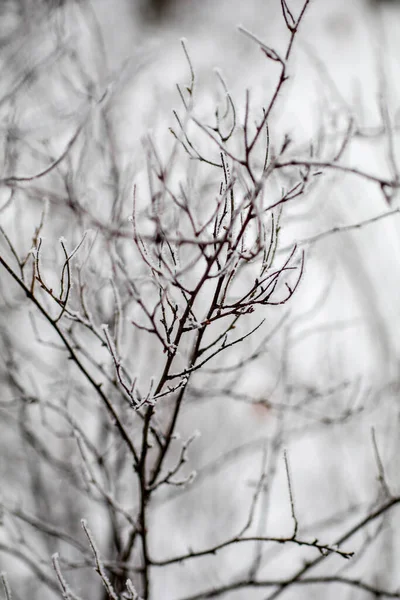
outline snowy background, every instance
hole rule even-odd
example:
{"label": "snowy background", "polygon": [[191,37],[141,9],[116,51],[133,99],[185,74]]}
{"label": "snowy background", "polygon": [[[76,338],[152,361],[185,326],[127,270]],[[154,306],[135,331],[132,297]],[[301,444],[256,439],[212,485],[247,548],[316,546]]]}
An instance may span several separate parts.
{"label": "snowy background", "polygon": [[[253,535],[290,536],[293,528],[284,457],[287,451],[299,529],[308,538],[331,544],[377,505],[380,492],[377,446],[391,494],[399,494],[399,419],[400,225],[398,213],[359,228],[306,241],[328,231],[362,222],[398,208],[396,192],[388,203],[378,184],[357,176],[327,169],[311,192],[283,210],[281,250],[296,242],[306,250],[306,273],[293,301],[285,307],[265,310],[267,332],[286,315],[284,324],[263,355],[245,370],[235,390],[239,398],[218,397],[218,390],[227,380],[216,375],[201,402],[190,396],[179,430],[184,439],[200,429],[191,465],[199,474],[189,489],[160,494],[151,515],[157,559],[218,543],[242,527],[265,457],[268,476],[256,513]],[[129,218],[131,183],[146,167],[141,141],[149,130],[160,148],[168,144],[173,109],[179,104],[176,83],[188,82],[188,68],[179,39],[185,38],[196,76],[197,110],[212,113],[217,83],[214,68],[219,67],[243,118],[246,88],[251,90],[251,101],[257,111],[274,88],[277,72],[252,41],[237,31],[240,24],[279,52],[284,50],[288,38],[278,0],[171,1],[165,5],[123,0],[93,0],[91,4],[69,2],[52,7],[51,19],[42,3],[5,1],[0,6],[0,113],[2,132],[2,177],[34,173],[63,151],[82,120],[89,124],[94,138],[104,134],[112,148],[116,180],[106,157],[88,141],[66,167],[74,170],[74,189],[79,191],[89,214],[104,220],[110,212],[115,181],[124,200],[121,219]],[[289,69],[290,76],[270,125],[276,148],[288,134],[295,149],[307,148],[312,139],[317,146],[321,128],[326,132],[321,144],[338,148],[351,121],[352,138],[340,162],[385,179],[397,180],[397,134],[400,124],[399,55],[400,2],[385,2],[312,0],[298,35]],[[291,577],[312,553],[297,547],[249,547],[242,545],[203,559],[154,571],[153,600],[183,599],[210,590],[242,576],[257,556],[260,579]],[[0,223],[21,254],[29,251],[45,195],[49,201],[49,223],[44,230],[49,271],[54,258],[51,248],[61,235],[77,244],[56,174],[12,192],[6,184],[0,190]],[[350,562],[333,555],[309,573],[314,576],[348,575],[391,591],[400,585],[397,567],[399,522],[395,509],[344,544],[343,549],[358,553]],[[34,337],[27,315],[18,310],[23,298],[0,271],[3,404],[9,400],[9,374],[14,372],[11,348],[26,362],[26,383],[33,378],[38,396],[53,394],[49,364],[62,371],[65,367],[47,346],[32,350]],[[13,420],[5,417],[0,429],[0,491],[7,506],[23,504],[30,468],[12,431]],[[0,570],[6,570],[16,598],[45,598],[44,592],[17,560],[5,552],[0,554]],[[369,594],[357,587],[325,583],[314,586],[291,586],[281,595],[287,598],[364,598]],[[55,519],[64,494],[61,476],[39,510]],[[149,377],[155,360],[152,345],[136,349],[138,369]],[[273,590],[248,588],[224,594],[228,599],[269,598]],[[101,549],[106,554],[106,530],[101,512],[89,515]],[[94,106],[105,92],[112,97],[107,113],[108,131]],[[89,429],[97,427],[86,406],[78,417]],[[74,573],[78,593],[91,598],[84,581]],[[40,546],[43,560],[56,550]],[[290,6],[296,15],[303,2],[292,0]],[[87,507],[75,506],[77,522]],[[5,531],[0,543],[7,547],[9,534]],[[256,404],[244,401],[250,396],[264,402]],[[241,354],[230,357],[233,365]]]}

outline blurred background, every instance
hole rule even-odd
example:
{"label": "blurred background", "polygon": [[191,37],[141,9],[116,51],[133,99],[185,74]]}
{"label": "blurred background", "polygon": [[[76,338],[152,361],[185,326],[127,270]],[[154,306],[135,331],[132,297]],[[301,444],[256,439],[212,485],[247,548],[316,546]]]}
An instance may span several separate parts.
{"label": "blurred background", "polygon": [[[265,442],[268,446],[270,485],[258,510],[257,530],[260,535],[290,533],[291,517],[283,457],[285,447],[290,457],[299,521],[307,534],[333,541],[345,526],[374,506],[380,494],[372,427],[392,493],[399,493],[399,426],[400,228],[397,192],[388,199],[379,185],[356,175],[328,171],[312,192],[287,208],[282,215],[281,251],[295,242],[307,250],[305,277],[289,310],[288,322],[261,357],[244,372],[237,390],[267,404],[212,398],[212,403],[193,401],[181,424],[182,436],[200,428],[203,438],[193,462],[211,476],[203,490],[201,476],[191,492],[164,496],[154,510],[154,528],[161,533],[158,550],[173,553],[220,538],[240,514],[240,507],[251,496]],[[104,221],[112,211],[122,220],[130,216],[130,185],[147,165],[141,141],[150,129],[161,148],[166,144],[178,99],[176,83],[188,82],[188,66],[179,40],[185,39],[196,76],[197,110],[204,115],[212,113],[217,85],[214,68],[219,67],[243,119],[246,89],[251,89],[251,102],[258,116],[274,88],[277,72],[252,41],[238,32],[238,24],[281,53],[288,41],[279,0],[147,0],[20,0],[3,0],[0,5],[0,160],[2,177],[34,173],[63,151],[83,117],[89,122],[93,138],[100,141],[94,149],[90,139],[68,165],[76,192],[85,195],[85,210]],[[274,148],[280,147],[287,134],[298,151],[313,146],[334,155],[349,130],[351,134],[340,162],[378,177],[399,181],[398,150],[400,118],[399,59],[400,2],[393,0],[311,0],[289,67],[290,79],[270,123]],[[45,197],[50,202],[51,226],[44,233],[50,247],[62,234],[74,239],[67,206],[62,201],[61,185],[53,175],[21,190],[0,189],[0,223],[20,252],[28,252]],[[0,275],[1,384],[7,397],[16,356],[34,366],[36,393],[49,393],[48,363],[60,367],[50,348],[31,351],[28,319],[20,316],[19,302],[3,271]],[[253,552],[242,549],[201,565],[178,566],[155,574],[155,599],[185,598],[209,584],[220,586],[233,574],[242,573]],[[350,573],[385,587],[398,586],[399,518],[392,515],[378,527],[361,533],[354,544],[362,550]],[[13,417],[0,423],[0,461],[1,493],[18,504],[22,502],[30,467],[19,470],[25,454],[13,432]],[[289,555],[260,553],[261,572],[264,577],[286,575],[305,558],[297,548]],[[329,586],[288,588],[286,598],[364,598],[362,590]],[[0,554],[0,569],[9,571],[16,599],[29,597],[18,591],[20,562],[5,552]],[[390,210],[394,214],[359,228],[318,237],[322,233],[377,218]],[[266,590],[233,591],[228,598],[266,598]],[[91,107],[105,96],[108,102],[105,114],[92,116]],[[320,574],[342,573],[342,564],[333,559]],[[265,314],[271,326],[278,322],[284,311]],[[56,513],[61,502],[55,485],[52,491]],[[302,1],[290,0],[294,15],[300,12]],[[106,139],[113,157],[107,156],[100,143]],[[39,584],[30,598],[44,598]],[[101,539],[102,523],[100,515],[95,523]],[[26,589],[33,589],[26,569]],[[115,189],[122,201],[113,204]],[[41,514],[54,509],[45,505]],[[81,418],[91,420],[89,410]]]}

